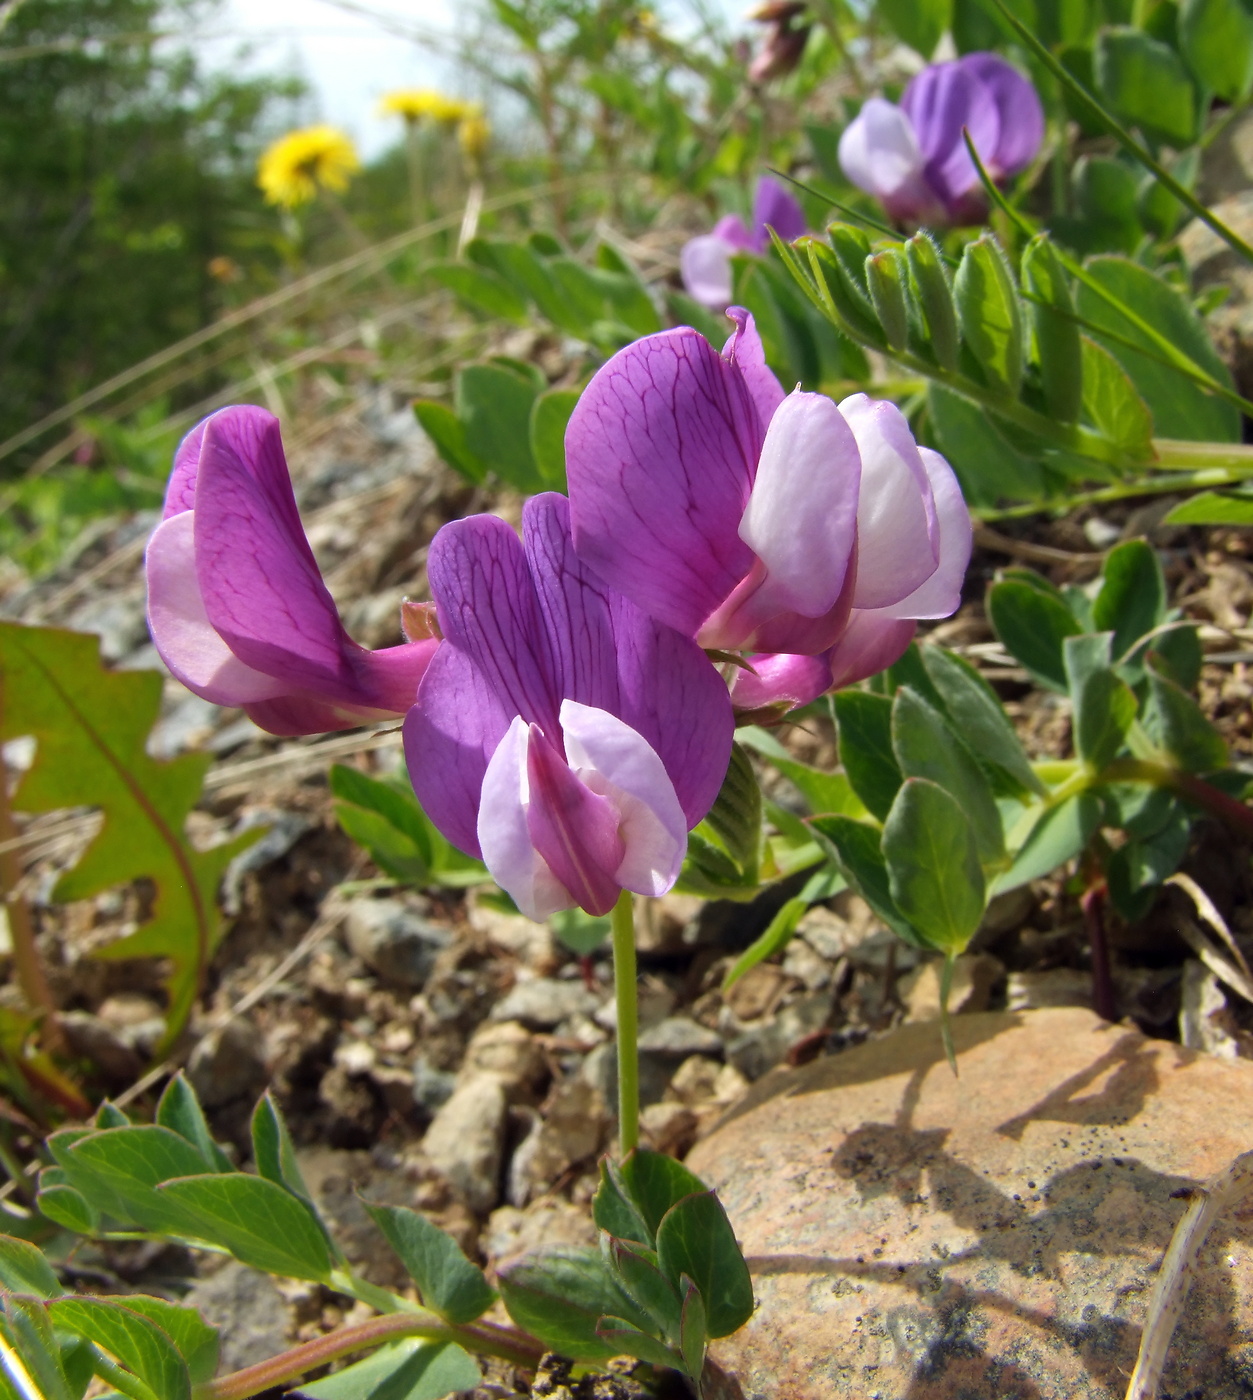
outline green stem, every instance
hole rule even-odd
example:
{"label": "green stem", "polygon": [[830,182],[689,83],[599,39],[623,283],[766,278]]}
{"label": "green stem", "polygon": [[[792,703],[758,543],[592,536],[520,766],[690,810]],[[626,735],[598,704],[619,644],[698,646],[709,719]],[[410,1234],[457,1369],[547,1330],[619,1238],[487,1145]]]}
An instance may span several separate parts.
{"label": "green stem", "polygon": [[1238,478],[1253,476],[1253,446],[1233,443],[1199,442],[1159,438],[1154,440],[1158,469],[1170,471],[1190,471],[1221,468]]}
{"label": "green stem", "polygon": [[623,889],[612,913],[612,934],[617,1022],[616,1030],[620,1145],[623,1157],[639,1145],[638,1007],[633,894]]}
{"label": "green stem", "polygon": [[193,1392],[194,1400],[247,1400],[277,1386],[285,1386],[317,1368],[356,1352],[409,1336],[420,1336],[433,1340],[454,1342],[480,1354],[489,1354],[530,1369],[537,1365],[543,1350],[540,1344],[522,1334],[488,1324],[461,1326],[447,1324],[433,1314],[404,1312],[377,1317],[360,1324],[342,1328],[265,1361],[196,1387]]}
{"label": "green stem", "polygon": [[1212,812],[1244,835],[1253,836],[1253,808],[1192,774],[1186,773],[1167,764],[1145,759],[1127,757],[1115,760],[1099,774],[1099,782],[1134,781],[1170,789]]}
{"label": "green stem", "polygon": [[1245,478],[1243,473],[1234,473],[1224,468],[1215,468],[1190,472],[1180,471],[1127,481],[1114,486],[1054,499],[991,510],[978,509],[977,516],[982,523],[1025,517],[1055,510],[1068,512],[1083,504],[1096,504],[1148,495],[1233,486]]}
{"label": "green stem", "polygon": [[423,192],[421,134],[417,118],[406,118],[406,146],[408,181],[412,215],[415,226],[423,222]]}

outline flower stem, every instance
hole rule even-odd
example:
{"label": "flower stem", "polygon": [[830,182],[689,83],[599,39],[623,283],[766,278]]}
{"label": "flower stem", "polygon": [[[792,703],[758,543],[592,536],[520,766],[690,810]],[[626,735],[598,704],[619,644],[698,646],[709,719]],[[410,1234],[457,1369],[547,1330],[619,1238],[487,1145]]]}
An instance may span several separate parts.
{"label": "flower stem", "polygon": [[1200,778],[1166,764],[1138,758],[1129,757],[1114,760],[1099,776],[1101,783],[1122,781],[1141,782],[1172,790],[1208,810],[1244,835],[1253,836],[1253,807]]}
{"label": "flower stem", "polygon": [[373,1318],[360,1324],[342,1328],[262,1362],[201,1385],[194,1390],[194,1400],[247,1400],[277,1386],[285,1386],[316,1368],[357,1352],[408,1336],[421,1336],[433,1340],[454,1342],[481,1354],[490,1354],[530,1369],[538,1364],[542,1348],[529,1337],[490,1325],[452,1326],[430,1313],[401,1312]]}
{"label": "flower stem", "polygon": [[638,1010],[633,894],[623,889],[612,913],[612,934],[617,1022],[616,1029],[620,1144],[623,1157],[639,1145]]}

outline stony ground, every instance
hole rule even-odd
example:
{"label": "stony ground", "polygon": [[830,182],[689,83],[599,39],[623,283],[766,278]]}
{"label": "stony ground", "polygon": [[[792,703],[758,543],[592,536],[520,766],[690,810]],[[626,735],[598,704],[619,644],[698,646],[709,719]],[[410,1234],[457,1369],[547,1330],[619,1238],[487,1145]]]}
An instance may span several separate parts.
{"label": "stony ground", "polygon": [[[597,1157],[614,1139],[613,1002],[607,951],[578,959],[541,926],[497,912],[474,894],[389,887],[334,822],[325,775],[332,759],[378,773],[401,762],[399,732],[385,728],[305,741],[280,741],[169,683],[152,749],[163,756],[205,746],[217,757],[194,826],[203,843],[260,822],[270,833],[235,865],[222,894],[233,921],[191,1029],[178,1050],[222,1140],[246,1155],[248,1116],[260,1091],[274,1090],[302,1147],[302,1167],[355,1265],[380,1285],[404,1286],[398,1268],[379,1247],[356,1194],[421,1208],[489,1266],[536,1245],[592,1241],[588,1208]],[[790,887],[741,905],[670,895],[648,911],[640,942],[644,1135],[653,1146],[682,1156],[765,1071],[831,1054],[937,1012],[937,970],[879,926],[864,903],[847,892],[807,913],[790,947],[723,995],[718,988],[731,961],[762,930]],[[982,530],[962,612],[931,632],[977,665],[1006,699],[1033,755],[1063,752],[1069,720],[1057,700],[1033,691],[990,633],[979,601],[997,567],[1028,564],[1060,582],[1092,579],[1105,549],[1118,539],[1146,533],[1163,554],[1175,605],[1200,624],[1207,652],[1202,701],[1239,757],[1253,754],[1253,566],[1247,534],[1161,528],[1169,503]],[[516,516],[518,501],[474,494],[437,463],[404,404],[379,389],[348,413],[324,417],[307,404],[287,442],[309,535],[353,636],[372,647],[397,642],[400,596],[423,597],[425,546],[442,522],[480,508]],[[62,908],[47,900],[56,875],[91,836],[92,815],[72,812],[25,823],[22,848],[45,957],[92,1090],[151,1103],[160,1081],[135,1094],[161,1028],[158,968],[93,959],[135,913],[133,892]],[[245,1366],[342,1321],[344,1301],[314,1285],[281,1283],[170,1247],[77,1250],[69,1267],[80,1286],[184,1293],[225,1329],[227,1367]],[[954,1000],[957,1011],[1091,1004],[1088,944],[1076,898],[1058,880],[998,900],[960,968]],[[1111,929],[1118,1010],[1150,1035],[1253,1059],[1253,1014],[1191,957],[1170,895],[1140,925]],[[123,667],[159,665],[146,633],[140,558],[149,518],[100,530],[53,576],[34,585],[10,574],[0,603],[6,616],[99,632],[105,657]],[[1253,950],[1253,901],[1246,858],[1219,827],[1202,822],[1185,866]],[[809,761],[833,760],[832,733],[821,725],[781,735]],[[524,1379],[501,1373],[481,1396],[516,1394]],[[535,1395],[568,1395],[559,1377]]]}

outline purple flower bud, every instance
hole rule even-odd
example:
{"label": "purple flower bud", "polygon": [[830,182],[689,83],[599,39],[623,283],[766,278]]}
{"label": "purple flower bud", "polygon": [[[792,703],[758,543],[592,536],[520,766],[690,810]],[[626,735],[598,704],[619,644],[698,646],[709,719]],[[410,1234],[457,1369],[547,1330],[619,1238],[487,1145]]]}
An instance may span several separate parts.
{"label": "purple flower bud", "polygon": [[523,541],[498,517],[478,516],[444,525],[431,545],[427,570],[444,637],[405,724],[405,748],[414,787],[426,813],[451,842],[480,857],[523,912],[538,920],[577,905],[594,914],[608,913],[623,888],[657,896],[674,885],[686,851],[687,833],[710,809],[727,769],[733,728],[730,698],[720,677],[695,643],[653,620],[591,575],[572,550],[567,500],[548,493],[530,500],[523,511]]}
{"label": "purple flower bud", "polygon": [[772,228],[787,242],[799,237],[805,230],[804,214],[796,200],[776,181],[764,175],[757,184],[751,231],[738,215],[724,216],[710,233],[689,240],[680,252],[680,271],[685,290],[697,302],[719,312],[725,310],[733,295],[731,258],[737,253],[762,254],[771,246],[768,229]]}
{"label": "purple flower bud", "polygon": [[171,672],[194,693],[220,705],[242,706],[257,724],[275,734],[290,735],[335,730],[404,714],[412,704],[419,681],[439,643],[437,636],[371,653],[348,638],[317,566],[299,519],[276,418],[260,408],[241,406],[220,410],[193,429],[178,449],[166,496],[163,518],[147,546],[148,620],[155,646]]}
{"label": "purple flower bud", "polygon": [[763,83],[772,78],[783,76],[795,70],[801,61],[812,25],[808,21],[808,6],[798,0],[770,0],[749,14],[749,18],[768,26],[762,47],[749,65],[748,76],[751,83]]}
{"label": "purple flower bud", "polygon": [[892,217],[907,222],[973,222],[986,211],[979,178],[962,137],[966,128],[990,178],[1001,182],[1025,169],[1037,155],[1044,137],[1044,115],[1032,83],[996,53],[972,53],[954,61],[927,66],[910,81],[898,108],[880,98],[870,98],[841,136],[838,159],[850,182],[876,197]]}
{"label": "purple flower bud", "polygon": [[650,614],[709,648],[787,655],[753,662],[759,674],[737,673],[732,690],[738,707],[752,710],[804,694],[808,698],[888,665],[908,643],[915,619],[949,615],[956,607],[972,541],[969,517],[954,475],[943,456],[917,445],[898,407],[857,394],[838,404],[818,393],[785,394],[766,364],[751,316],[734,307],[737,329],[720,355],[696,332],[686,327],[646,338],[617,353],[595,376],[570,418],[566,448],[575,549],[592,570]]}

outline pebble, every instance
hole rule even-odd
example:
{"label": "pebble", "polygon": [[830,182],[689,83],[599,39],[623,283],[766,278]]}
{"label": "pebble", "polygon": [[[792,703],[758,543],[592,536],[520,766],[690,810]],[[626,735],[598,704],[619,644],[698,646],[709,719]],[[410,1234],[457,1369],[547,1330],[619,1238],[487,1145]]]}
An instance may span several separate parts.
{"label": "pebble", "polygon": [[757,1079],[783,1060],[791,1046],[826,1025],[831,1013],[831,997],[827,991],[803,994],[783,1008],[777,1016],[758,1027],[749,1028],[734,1036],[726,1046],[727,1061],[749,1080]]}
{"label": "pebble", "polygon": [[229,863],[223,877],[223,909],[233,918],[241,912],[244,875],[261,869],[286,855],[301,837],[314,826],[312,819],[305,813],[265,807],[256,807],[247,811],[236,826],[233,835],[260,827],[266,828],[264,834]]}
{"label": "pebble", "polygon": [[[934,1023],[920,1023],[796,1070],[775,1070],[689,1156],[688,1165],[720,1194],[750,1265],[759,1308],[744,1330],[713,1345],[714,1358],[737,1377],[745,1400],[1026,1400],[1121,1400],[1135,1360],[1146,1304],[1165,1248],[1186,1205],[1179,1192],[1211,1178],[1253,1142],[1253,1065],[1220,1061],[1100,1020],[1088,1009],[1057,1008],[1017,1014],[975,1013],[953,1019],[960,1075],[948,1069]],[[1253,1328],[1253,1271],[1231,1264],[1233,1226],[1221,1227],[1207,1245],[1168,1359],[1162,1395],[1242,1400],[1248,1393],[1244,1340]]]}
{"label": "pebble", "polygon": [[853,918],[847,918],[823,905],[813,906],[798,922],[796,933],[824,958],[833,963],[846,956],[855,967],[881,972],[892,958],[892,964],[899,972],[914,967],[920,960],[920,953],[873,919],[863,902],[850,896],[845,902]]}
{"label": "pebble", "polygon": [[408,990],[420,988],[431,974],[438,954],[452,940],[448,929],[430,921],[412,903],[393,898],[371,898],[351,901],[345,916],[345,934],[349,948],[386,983]]}
{"label": "pebble", "polygon": [[540,1249],[594,1246],[597,1241],[597,1232],[587,1208],[559,1198],[549,1198],[527,1210],[508,1205],[499,1207],[490,1214],[481,1241],[482,1248],[489,1261],[496,1267],[525,1253]]}
{"label": "pebble", "polygon": [[1012,1011],[1056,1007],[1075,1006],[1090,1007],[1092,1003],[1092,981],[1090,973],[1076,969],[1060,967],[1041,971],[1011,972],[1007,977],[1006,992],[1007,1008]]}
{"label": "pebble", "polygon": [[1222,987],[1213,973],[1196,959],[1189,959],[1184,963],[1179,1018],[1180,1039],[1186,1047],[1203,1051],[1227,1059],[1237,1059],[1240,1053],[1239,1042],[1232,1033],[1234,1023]]}
{"label": "pebble", "polygon": [[244,1020],[232,1020],[219,1029],[210,1032],[197,1042],[189,1057],[187,1072],[190,1082],[201,1102],[207,1108],[216,1108],[239,1098],[256,1097],[264,1089],[268,1076],[258,1039],[253,1028]]}
{"label": "pebble", "polygon": [[452,1095],[437,1111],[423,1140],[423,1149],[427,1158],[446,1178],[471,1210],[482,1215],[493,1208],[500,1198],[502,1165],[507,1114],[507,1101],[504,1088],[495,1073],[479,1073],[460,1079]]}
{"label": "pebble", "polygon": [[[1005,972],[1004,965],[991,954],[962,954],[954,960],[948,1005],[951,1014],[987,1010],[992,989]],[[898,993],[905,1007],[907,1021],[937,1020],[941,1014],[940,985],[943,959],[931,959],[902,979],[898,986]]]}
{"label": "pebble", "polygon": [[470,1040],[459,1074],[464,1078],[485,1072],[495,1074],[511,1096],[518,1090],[536,1091],[548,1076],[548,1065],[542,1050],[526,1027],[516,1021],[496,1021],[481,1025]]}
{"label": "pebble", "polygon": [[532,1030],[551,1030],[568,1018],[581,1015],[594,1016],[601,1005],[603,997],[587,989],[581,981],[546,978],[534,978],[520,981],[492,1009],[490,1019],[494,1021],[517,1021]]}
{"label": "pebble", "polygon": [[416,1103],[432,1114],[449,1100],[457,1082],[455,1073],[435,1067],[425,1056],[418,1055],[412,1064],[413,1094]]}
{"label": "pebble", "polygon": [[544,974],[554,969],[558,962],[554,937],[546,924],[537,923],[519,914],[508,914],[494,908],[472,895],[467,904],[468,919],[472,929],[500,950],[515,957],[522,965],[539,974]]}
{"label": "pebble", "polygon": [[195,1309],[208,1324],[218,1329],[221,1340],[219,1373],[224,1375],[271,1359],[287,1349],[290,1316],[288,1307],[271,1277],[231,1259],[210,1275],[197,1281],[179,1302]]}
{"label": "pebble", "polygon": [[607,1124],[607,1114],[604,1102],[596,1089],[585,1080],[574,1078],[559,1086],[552,1096],[543,1117],[517,1150],[510,1165],[509,1196],[511,1204],[521,1206],[551,1186],[575,1164],[594,1157],[601,1148]]}

